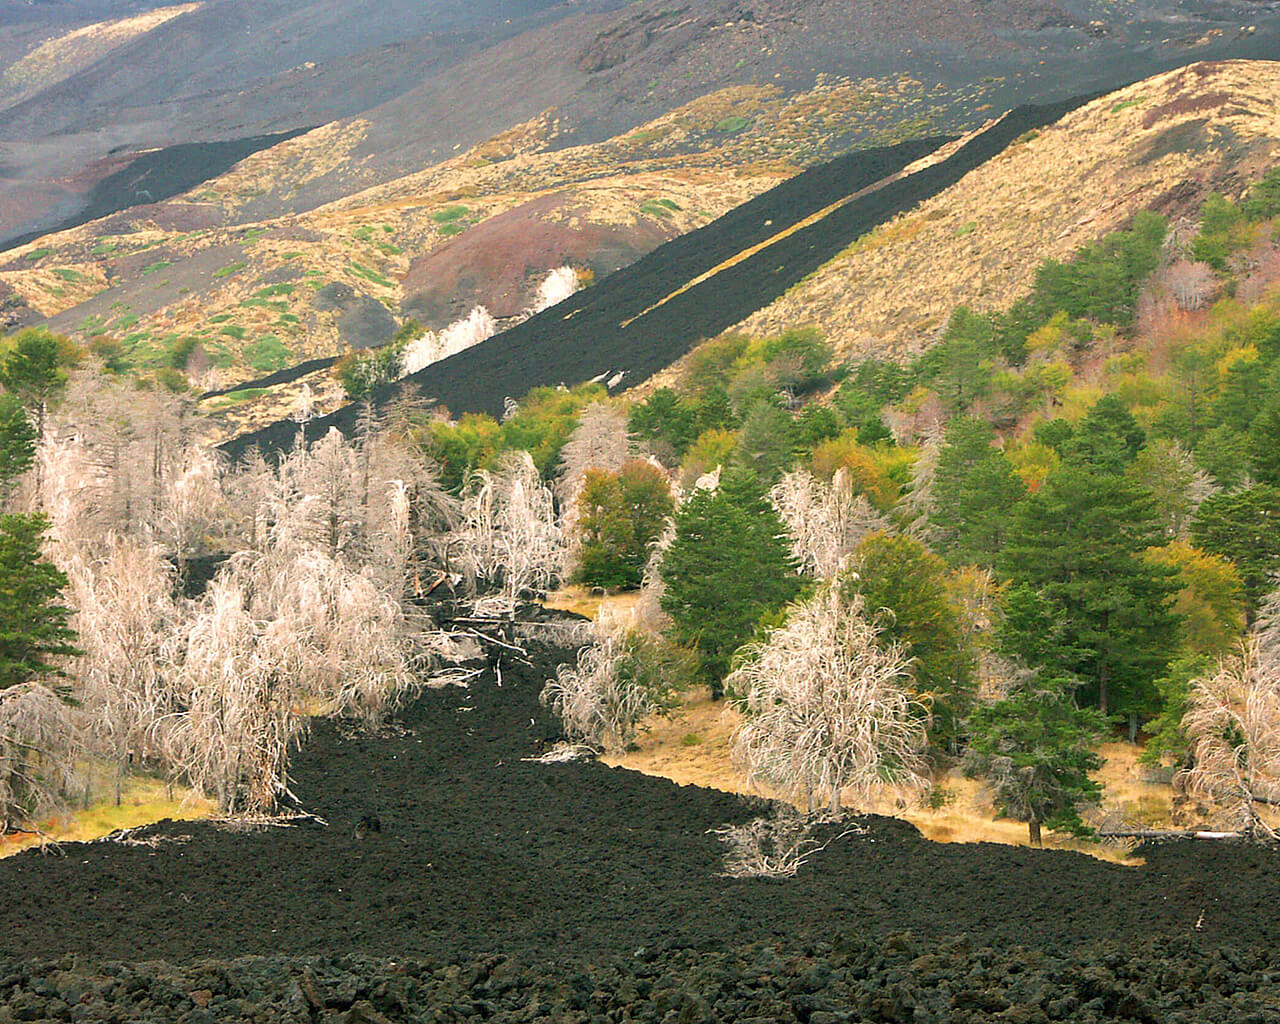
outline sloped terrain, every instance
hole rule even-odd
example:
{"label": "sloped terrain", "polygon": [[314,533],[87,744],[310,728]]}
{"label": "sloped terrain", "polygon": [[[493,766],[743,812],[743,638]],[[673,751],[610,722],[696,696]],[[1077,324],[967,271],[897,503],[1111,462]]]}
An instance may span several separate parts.
{"label": "sloped terrain", "polygon": [[1217,190],[1235,196],[1272,166],[1280,139],[1280,63],[1255,61],[1191,65],[1102,97],[1023,139],[959,182],[854,243],[820,271],[742,322],[741,329],[765,333],[798,324],[819,323],[839,353],[849,356],[905,357],[926,348],[955,306],[964,303],[979,311],[1004,308],[1028,291],[1040,260],[1066,257],[1083,244],[1121,226],[1139,210],[1153,209],[1174,219],[1196,213],[1206,193]]}
{"label": "sloped terrain", "polygon": [[919,0],[895,5],[827,0],[715,0],[705,3],[526,0],[518,4],[390,4],[361,0],[309,0],[305,3],[211,0],[175,15],[127,5],[52,8],[55,17],[41,19],[42,4],[5,26],[0,51],[13,80],[0,132],[8,171],[0,182],[0,237],[20,237],[67,220],[102,173],[101,161],[189,142],[221,142],[334,122],[362,126],[354,161],[313,178],[300,189],[270,189],[242,204],[240,223],[306,210],[414,171],[554,108],[556,145],[582,144],[614,136],[724,87],[775,82],[789,92],[810,88],[822,74],[914,79],[932,96],[941,87],[948,96],[904,112],[905,119],[934,118],[933,132],[978,123],[974,88],[993,92],[1000,108],[1111,87],[1193,59],[1274,54],[1278,19],[1271,10],[1245,0],[1064,0],[1030,4],[991,0]]}
{"label": "sloped terrain", "polygon": [[[558,732],[536,695],[563,652],[536,647],[531,666],[503,656],[500,682],[491,671],[469,688],[429,691],[382,733],[348,732],[328,721],[317,725],[295,762],[294,787],[306,806],[329,823],[250,833],[221,831],[210,823],[164,823],[133,837],[158,843],[66,845],[60,857],[28,852],[0,863],[0,958],[60,958],[63,972],[102,960],[187,962],[196,957],[316,956],[321,1006],[366,999],[377,984],[339,977],[390,968],[354,968],[349,953],[440,963],[495,953],[541,967],[486,998],[520,990],[526,993],[564,957],[645,978],[654,962],[676,969],[681,947],[722,954],[685,967],[757,1006],[804,994],[849,1000],[874,987],[888,1003],[871,1019],[900,1020],[920,990],[1000,990],[976,1010],[1041,999],[1047,987],[1025,992],[1012,976],[1022,970],[1073,992],[1077,1007],[1097,997],[1112,1008],[1131,991],[1148,1008],[1219,1000],[1232,984],[1273,992],[1276,980],[1273,955],[1217,954],[1216,949],[1274,945],[1280,937],[1280,883],[1275,850],[1245,844],[1175,843],[1145,848],[1142,867],[1120,867],[1081,855],[988,845],[931,844],[900,820],[866,819],[867,833],[836,840],[787,882],[721,878],[720,843],[706,830],[761,815],[761,803],[590,763],[545,765],[524,760],[542,751]],[[281,981],[247,981],[240,965],[220,982],[174,983],[161,998],[147,980],[80,993],[179,1007],[194,989],[247,1000],[216,1015],[244,1013]],[[748,977],[790,978],[796,955],[840,971],[798,983],[761,981],[760,991],[741,993]],[[26,968],[0,969],[0,999],[25,988],[33,974]],[[53,982],[34,996],[71,1002]],[[789,1002],[796,1019],[828,1008]],[[793,951],[766,967],[771,955],[753,942]],[[935,948],[948,937],[966,933],[971,945]],[[382,830],[360,833],[355,825],[372,814]],[[1079,970],[1105,946],[1107,951],[1093,970]],[[476,984],[498,963],[486,959]],[[880,940],[907,930],[915,939]],[[296,978],[297,963],[278,968]],[[154,967],[128,977],[152,978]]]}
{"label": "sloped terrain", "polygon": [[[957,181],[1026,132],[1052,122],[1079,101],[1014,111],[942,155],[938,139],[852,155],[801,176],[738,208],[705,230],[685,235],[597,285],[487,341],[385,387],[375,398],[384,403],[407,391],[457,414],[474,411],[500,415],[505,401],[540,385],[574,384],[624,371],[628,386],[641,383],[685,355],[699,341],[721,332],[809,275],[861,235]],[[284,421],[226,442],[222,450],[234,459],[252,447],[275,451],[290,444],[300,428],[296,422]],[[333,426],[348,433],[356,426],[357,410],[350,406],[306,424],[307,437],[320,437]]]}

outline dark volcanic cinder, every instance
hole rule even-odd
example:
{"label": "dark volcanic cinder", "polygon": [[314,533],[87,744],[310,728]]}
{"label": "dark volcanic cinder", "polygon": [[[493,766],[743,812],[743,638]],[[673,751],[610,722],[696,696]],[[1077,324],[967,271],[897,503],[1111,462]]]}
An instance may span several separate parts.
{"label": "dark volcanic cinder", "polygon": [[[1146,866],[1125,868],[1083,855],[986,844],[931,844],[906,822],[873,817],[867,835],[835,842],[789,881],[737,880],[720,877],[720,845],[707,829],[759,816],[760,802],[590,763],[546,765],[525,761],[557,737],[557,726],[536,698],[565,651],[539,650],[532,669],[503,658],[501,688],[491,674],[467,688],[427,692],[400,717],[397,727],[375,734],[319,722],[297,758],[294,788],[307,807],[329,823],[245,834],[198,823],[163,823],[150,834],[189,840],[150,846],[66,844],[60,856],[31,852],[0,862],[0,958],[60,957],[67,953],[130,961],[264,955],[470,958],[496,953],[524,959],[609,958],[679,948],[730,952],[753,942],[796,946],[911,931],[921,955],[947,936],[968,933],[975,945],[1037,949],[1063,956],[1089,944],[1126,949],[1147,939],[1202,952],[1280,941],[1280,857],[1272,848],[1230,843],[1173,843],[1145,849]],[[355,827],[369,815],[379,819],[379,831]]]}

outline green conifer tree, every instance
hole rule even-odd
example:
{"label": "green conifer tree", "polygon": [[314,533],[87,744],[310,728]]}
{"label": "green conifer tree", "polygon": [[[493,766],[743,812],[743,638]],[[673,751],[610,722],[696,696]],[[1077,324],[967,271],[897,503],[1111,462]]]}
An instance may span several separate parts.
{"label": "green conifer tree", "polygon": [[665,589],[660,606],[672,617],[671,635],[674,640],[697,650],[702,660],[702,673],[716,700],[723,695],[723,682],[736,649],[752,638],[763,616],[779,609],[796,597],[801,587],[784,525],[768,500],[755,474],[748,470],[727,471],[717,491],[698,490],[675,515],[676,535],[661,564]]}

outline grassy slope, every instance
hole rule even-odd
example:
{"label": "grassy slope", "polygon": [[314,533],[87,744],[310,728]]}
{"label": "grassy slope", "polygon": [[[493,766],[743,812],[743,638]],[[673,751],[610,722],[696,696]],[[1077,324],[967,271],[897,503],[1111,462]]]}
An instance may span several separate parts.
{"label": "grassy slope", "polygon": [[[898,115],[928,105],[917,82],[829,81],[810,92],[787,96],[773,86],[729,88],[689,104],[615,140],[588,146],[554,150],[556,125],[549,115],[518,127],[446,162],[304,214],[249,225],[236,224],[240,207],[268,192],[285,195],[345,165],[368,127],[359,120],[328,125],[247,159],[227,174],[182,197],[41,239],[11,253],[0,264],[0,279],[58,328],[84,340],[101,333],[123,342],[129,359],[141,368],[156,364],[179,338],[198,336],[217,364],[208,384],[226,384],[258,376],[252,346],[265,335],[277,337],[293,361],[337,351],[336,314],[313,311],[311,301],[316,289],[336,281],[397,311],[404,297],[400,282],[412,259],[448,243],[457,232],[543,195],[568,195],[577,218],[604,225],[629,225],[644,217],[677,234],[701,226],[802,168],[832,156],[850,131],[869,133],[872,144],[893,141],[912,129]],[[237,403],[228,431],[252,419],[269,420],[288,407],[290,391],[273,402]],[[284,279],[295,285],[290,294],[261,295],[266,282]],[[443,219],[456,206],[466,208],[459,219]]]}
{"label": "grassy slope", "polygon": [[1117,228],[1139,210],[1153,207],[1176,216],[1197,209],[1207,191],[1239,191],[1240,184],[1259,177],[1280,142],[1280,62],[1228,62],[1193,66],[1159,76],[1097,100],[1009,150],[930,201],[866,237],[791,292],[742,324],[744,331],[765,334],[802,323],[820,323],[840,355],[904,357],[926,348],[955,306],[966,303],[977,310],[1003,309],[1029,289],[1035,269],[1043,258],[1064,258],[1084,243]]}

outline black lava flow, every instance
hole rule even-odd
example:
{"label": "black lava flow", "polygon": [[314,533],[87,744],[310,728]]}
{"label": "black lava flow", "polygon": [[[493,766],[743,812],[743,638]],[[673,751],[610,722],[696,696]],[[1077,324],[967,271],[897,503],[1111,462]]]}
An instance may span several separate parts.
{"label": "black lava flow", "polygon": [[219,142],[200,142],[184,143],[141,154],[126,166],[103,179],[93,187],[80,210],[55,225],[0,241],[0,252],[23,245],[46,235],[76,227],[89,222],[139,205],[157,203],[181,194],[219,176],[250,155],[303,134],[311,128],[298,128],[288,131]]}
{"label": "black lava flow", "polygon": [[[853,153],[788,180],[705,227],[678,238],[560,304],[478,345],[448,358],[379,391],[373,401],[388,402],[407,389],[445,407],[455,415],[471,411],[500,415],[507,397],[518,398],[535,386],[575,385],[604,373],[627,371],[626,384],[637,384],[676,360],[702,340],[720,333],[774,300],[870,230],[954,184],[1026,132],[1054,122],[1091,98],[1082,97],[1051,105],[1018,107],[945,159],[848,202],[825,217],[667,301],[678,290],[735,255],[793,226],[812,214],[888,179],[948,140],[928,139]],[[349,435],[356,427],[360,411],[353,404],[305,424],[285,420],[226,442],[221,449],[234,460],[255,446],[268,453],[288,448],[301,429],[310,438],[322,437],[333,426]]]}
{"label": "black lava flow", "polygon": [[[840,936],[870,939],[907,930],[923,944],[964,933],[985,947],[1029,947],[1062,954],[1091,943],[1117,947],[1153,939],[1186,942],[1201,950],[1280,942],[1280,856],[1271,848],[1239,843],[1181,842],[1146,847],[1144,867],[1119,866],[1079,854],[994,845],[931,843],[904,821],[871,817],[867,835],[840,838],[787,881],[722,878],[720,843],[707,830],[761,815],[762,802],[590,763],[543,764],[526,761],[559,737],[556,723],[537,700],[544,681],[571,652],[538,649],[529,668],[504,656],[500,683],[491,671],[468,688],[429,690],[378,733],[318,722],[294,761],[294,789],[307,809],[329,822],[253,833],[225,831],[210,823],[163,822],[145,833],[167,840],[154,848],[113,843],[66,844],[61,857],[28,852],[0,862],[0,958],[81,956],[129,960],[356,953],[388,957],[472,957],[496,953],[525,958],[632,956],[639,950],[732,951],[754,943],[834,943]],[[376,817],[380,830],[356,829]]]}

